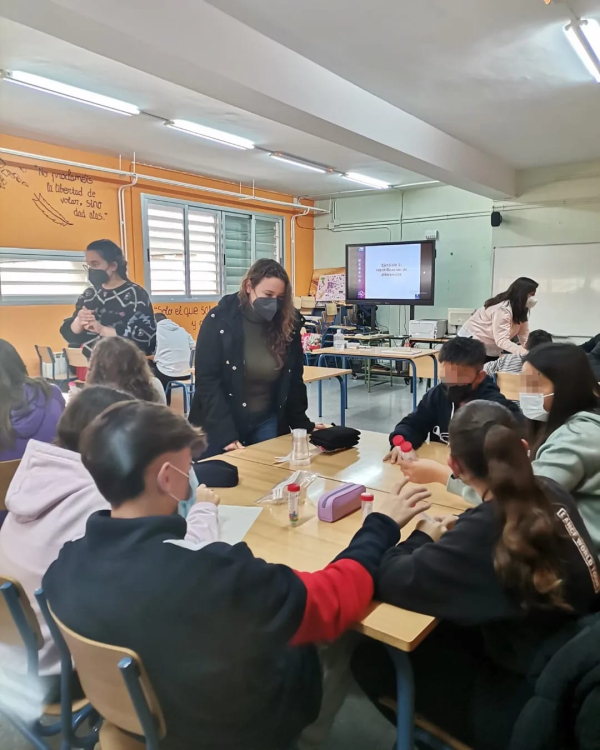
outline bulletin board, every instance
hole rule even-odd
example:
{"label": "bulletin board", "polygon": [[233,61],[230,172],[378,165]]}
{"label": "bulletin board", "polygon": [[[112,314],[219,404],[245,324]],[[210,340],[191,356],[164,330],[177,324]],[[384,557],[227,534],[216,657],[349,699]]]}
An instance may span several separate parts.
{"label": "bulletin board", "polygon": [[345,267],[336,267],[332,268],[314,269],[310,287],[309,295],[316,297],[318,302],[343,302],[345,299]]}
{"label": "bulletin board", "polygon": [[51,166],[44,162],[38,164],[30,160],[19,161],[12,157],[4,156],[0,158],[0,245],[7,247],[54,247],[71,250],[81,250],[93,240],[106,237],[116,239],[120,236],[117,191],[121,181],[81,170]]}

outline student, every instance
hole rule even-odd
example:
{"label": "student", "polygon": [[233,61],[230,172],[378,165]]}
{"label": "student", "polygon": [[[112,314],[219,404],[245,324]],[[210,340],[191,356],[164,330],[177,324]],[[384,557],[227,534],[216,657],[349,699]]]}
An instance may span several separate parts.
{"label": "student", "polygon": [[[82,431],[97,416],[112,404],[134,398],[128,394],[102,386],[93,386],[83,390],[71,398],[58,424],[55,444],[30,440],[6,494],[7,519],[0,530],[0,570],[3,575],[16,579],[23,587],[38,618],[44,639],[44,644],[39,655],[39,672],[47,702],[55,702],[60,694],[60,657],[33,594],[41,585],[42,577],[59,552],[64,543],[83,535],[88,517],[95,512],[109,507],[81,462],[79,451],[79,442]],[[11,650],[9,646],[0,644],[0,664],[10,666]]]}
{"label": "student", "polygon": [[[505,354],[498,359],[485,363],[484,368],[486,374],[491,376],[497,373],[509,373],[520,374],[523,367],[524,355],[518,354]],[[537,346],[548,343],[553,343],[552,335],[542,329],[531,331],[524,346],[525,352],[530,352]]]}
{"label": "student", "polygon": [[[539,284],[528,277],[520,277],[510,285],[507,290],[487,300],[484,305],[473,314],[459,331],[459,336],[469,336],[480,340],[484,345],[489,359],[495,359],[504,352],[525,355],[524,345],[529,334],[528,320],[530,311],[537,302],[535,294]],[[520,345],[511,341],[515,336],[519,339]]]}
{"label": "student", "polygon": [[65,401],[58,387],[40,378],[29,378],[24,362],[12,344],[0,338],[0,461],[20,459],[25,451],[28,441],[34,439],[44,442],[52,442],[56,433],[56,426],[65,406]]}
{"label": "student", "polygon": [[[196,346],[193,338],[185,329],[166,317],[163,313],[156,313],[155,318],[157,325],[157,344],[152,367],[155,374],[161,383],[166,393],[167,385],[173,381],[186,381],[190,379],[190,351]],[[167,396],[167,402],[170,406],[171,395],[170,390]]]}
{"label": "student", "polygon": [[86,380],[86,385],[108,385],[131,394],[140,400],[156,402],[166,404],[166,396],[161,382],[153,375],[146,358],[139,348],[129,341],[123,338],[110,338],[99,341],[93,349],[90,361],[90,366]]}
{"label": "student", "polygon": [[127,278],[127,264],[122,251],[114,242],[105,239],[91,242],[86,249],[86,260],[90,285],[78,298],[73,315],[66,319],[59,330],[70,346],[78,347],[83,346],[84,355],[89,358],[93,347],[102,338],[120,336],[131,340],[147,355],[153,354],[156,346],[156,325],[151,301],[145,289]]}
{"label": "student", "polygon": [[[415,677],[415,711],[476,750],[507,750],[514,721],[532,693],[536,671],[541,671],[544,642],[567,623],[597,609],[600,578],[592,543],[572,496],[552,480],[534,477],[517,421],[503,406],[477,400],[462,407],[450,424],[450,469],[485,500],[457,518],[420,519],[414,532],[385,556],[377,574],[376,597],[381,601],[444,620],[410,656]],[[383,645],[370,641],[355,654],[354,674],[372,700],[394,692],[395,674]]]}
{"label": "student", "polygon": [[372,578],[386,550],[398,541],[400,527],[426,506],[429,493],[421,488],[403,488],[403,514],[396,514],[397,497],[369,516],[346,550],[322,571],[303,573],[255,558],[246,545],[188,543],[184,539],[186,523],[173,512],[178,501],[187,495],[191,455],[204,449],[204,439],[188,422],[165,407],[139,402],[115,405],[98,417],[83,436],[82,461],[113,508],[90,517],[84,538],[65,545],[42,582],[53,611],[69,628],[86,637],[132,649],[140,655],[164,713],[168,734],[163,747],[181,750],[197,750],[200,737],[203,750],[243,747],[247,750],[283,750],[289,748],[304,728],[316,719],[321,701],[321,671],[315,643],[333,641],[363,614],[373,594]]}
{"label": "student", "polygon": [[[587,353],[588,360],[592,369],[596,381],[600,381],[600,340],[600,336],[596,338],[598,338],[599,340],[597,344],[589,351]],[[584,344],[584,351],[586,351]]]}
{"label": "student", "polygon": [[303,381],[303,355],[300,337],[300,319],[293,305],[291,285],[285,269],[273,260],[261,259],[251,267],[242,282],[239,293],[225,296],[216,308],[207,315],[199,332],[196,349],[196,389],[190,412],[190,422],[202,426],[208,437],[209,455],[232,450],[270,439],[296,428],[304,428],[310,433],[316,428],[305,413],[308,405],[306,387]]}
{"label": "student", "polygon": [[495,401],[503,405],[516,414],[520,414],[518,406],[504,397],[494,382],[482,369],[486,358],[484,345],[476,339],[461,337],[456,337],[444,343],[439,354],[439,374],[442,382],[427,392],[421,400],[415,412],[408,415],[399,422],[390,436],[391,450],[383,460],[395,463],[401,461],[399,449],[393,446],[393,441],[396,436],[401,436],[411,443],[416,450],[429,438],[433,442],[448,442],[448,428],[453,414],[465,403],[475,400]]}
{"label": "student", "polygon": [[589,355],[600,343],[600,334],[596,335],[580,346]]}

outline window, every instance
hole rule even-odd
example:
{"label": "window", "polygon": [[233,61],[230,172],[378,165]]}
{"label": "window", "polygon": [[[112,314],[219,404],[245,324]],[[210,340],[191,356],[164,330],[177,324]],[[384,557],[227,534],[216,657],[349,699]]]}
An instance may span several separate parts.
{"label": "window", "polygon": [[230,210],[217,210],[197,204],[168,199],[158,199],[148,196],[142,196],[145,247],[146,249],[146,285],[153,298],[158,300],[217,299],[223,294],[236,292],[244,275],[256,259],[268,257],[279,261],[282,255],[282,219]]}
{"label": "window", "polygon": [[81,252],[8,248],[0,248],[0,303],[4,305],[9,304],[44,304],[73,303],[75,298],[88,286],[87,272],[84,268],[85,254]]}

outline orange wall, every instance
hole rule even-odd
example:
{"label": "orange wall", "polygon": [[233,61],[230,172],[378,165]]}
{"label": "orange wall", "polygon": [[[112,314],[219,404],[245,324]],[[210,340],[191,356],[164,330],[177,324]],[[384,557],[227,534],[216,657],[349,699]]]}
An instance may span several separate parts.
{"label": "orange wall", "polygon": [[[0,247],[69,250],[82,250],[94,239],[109,238],[120,244],[118,202],[118,187],[129,183],[129,179],[32,160],[27,160],[0,154]],[[144,284],[144,254],[141,213],[141,197],[143,193],[279,215],[285,219],[286,267],[291,270],[291,219],[295,211],[286,207],[230,198],[140,180],[136,186],[125,190],[125,215],[129,269],[132,280]],[[65,344],[58,330],[63,319],[72,312],[72,307],[63,305],[33,305],[29,306],[0,306],[0,337],[7,339],[16,346],[32,374],[37,374],[37,361],[33,344],[47,344],[58,350]],[[31,153],[118,169],[119,159],[9,136],[0,135],[0,146]],[[296,222],[296,294],[307,294],[313,269],[313,218],[305,215]],[[176,320],[194,335],[211,305],[200,302],[184,303],[158,303],[154,307]],[[138,165],[138,170],[148,174],[202,186],[228,190],[238,190],[230,183],[188,174]],[[256,190],[256,196],[291,202],[292,196]],[[122,168],[129,171],[132,164],[123,161]]]}

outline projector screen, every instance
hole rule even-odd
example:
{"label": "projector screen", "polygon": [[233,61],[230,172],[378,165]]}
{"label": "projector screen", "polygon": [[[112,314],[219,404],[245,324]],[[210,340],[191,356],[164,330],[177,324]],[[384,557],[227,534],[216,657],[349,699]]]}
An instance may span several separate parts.
{"label": "projector screen", "polygon": [[434,273],[435,243],[430,241],[424,242],[396,242],[346,245],[346,301],[352,303],[426,305],[434,305]]}

